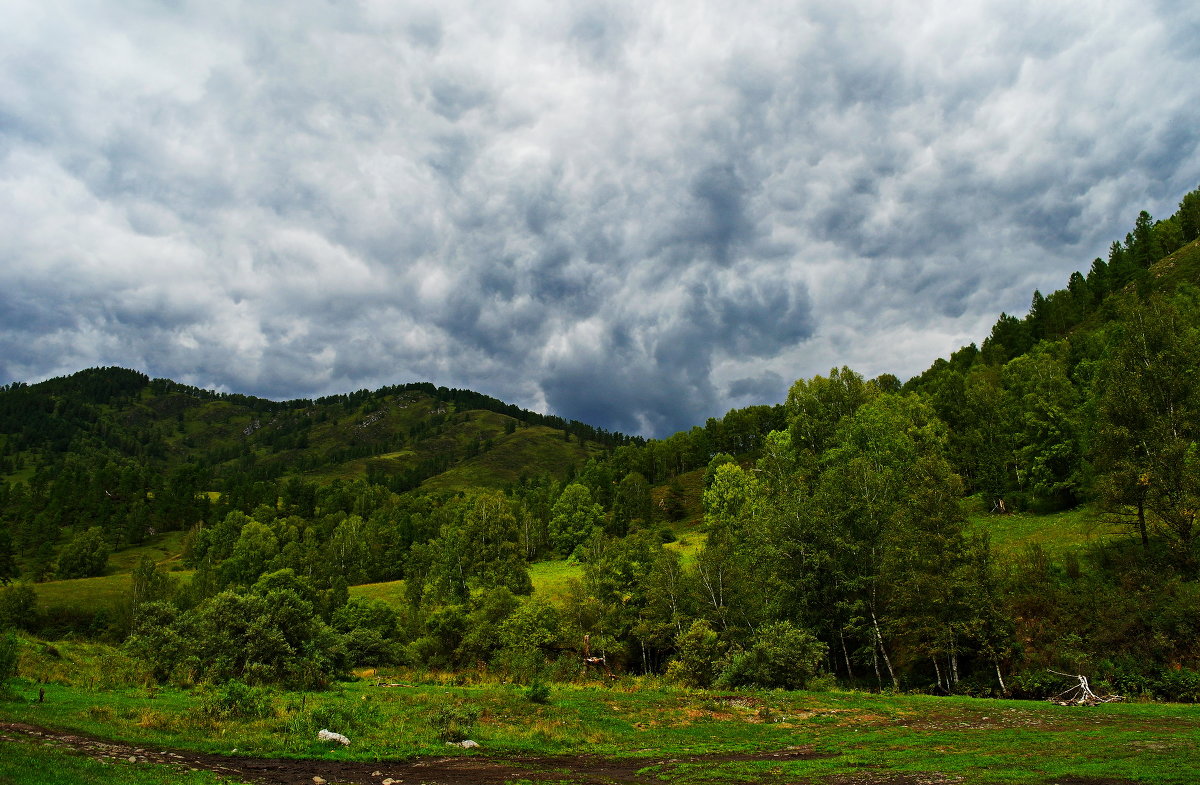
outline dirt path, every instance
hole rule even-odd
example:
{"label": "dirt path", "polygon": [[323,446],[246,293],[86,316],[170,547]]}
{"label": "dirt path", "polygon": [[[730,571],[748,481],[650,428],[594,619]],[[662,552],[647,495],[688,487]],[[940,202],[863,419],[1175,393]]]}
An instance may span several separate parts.
{"label": "dirt path", "polygon": [[[661,785],[673,765],[733,762],[806,760],[830,756],[805,746],[775,752],[692,756],[621,758],[582,755],[492,757],[476,753],[369,763],[321,760],[243,757],[127,744],[20,723],[0,723],[0,742],[30,740],[52,744],[101,761],[160,764],[186,770],[206,770],[236,781],[258,785],[385,785],[498,785],[517,780],[578,785]],[[824,785],[953,785],[964,782],[964,778],[935,772],[909,773],[863,770],[853,774],[835,775],[815,780]],[[1137,785],[1131,780],[1104,777],[1070,776],[1046,780],[1054,785]],[[811,780],[795,781],[771,780],[772,785],[813,785]],[[638,773],[645,768],[668,767],[645,774]]]}
{"label": "dirt path", "polygon": [[795,748],[772,753],[740,754],[662,758],[610,758],[597,756],[509,757],[502,758],[471,754],[371,763],[229,756],[133,745],[19,723],[0,723],[0,741],[23,738],[53,743],[98,760],[161,764],[185,769],[209,771],[243,781],[268,785],[314,785],[316,776],[333,785],[380,785],[390,778],[397,785],[500,785],[511,780],[569,782],[581,785],[651,785],[662,780],[637,773],[645,767],[705,762],[778,761],[810,759],[821,756],[810,748]]}

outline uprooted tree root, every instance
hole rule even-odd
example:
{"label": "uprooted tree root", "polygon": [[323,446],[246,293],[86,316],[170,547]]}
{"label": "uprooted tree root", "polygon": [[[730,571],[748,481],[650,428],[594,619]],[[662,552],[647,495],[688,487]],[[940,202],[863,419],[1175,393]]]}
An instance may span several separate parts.
{"label": "uprooted tree root", "polygon": [[1086,676],[1079,674],[1071,674],[1054,671],[1049,672],[1068,678],[1077,679],[1078,683],[1049,700],[1059,705],[1066,706],[1092,706],[1107,703],[1123,701],[1123,696],[1112,694],[1100,695],[1093,691]]}

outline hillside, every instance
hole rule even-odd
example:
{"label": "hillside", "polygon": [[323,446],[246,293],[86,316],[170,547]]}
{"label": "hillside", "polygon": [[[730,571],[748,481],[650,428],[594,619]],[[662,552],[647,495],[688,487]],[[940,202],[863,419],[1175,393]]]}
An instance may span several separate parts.
{"label": "hillside", "polygon": [[[514,482],[522,476],[561,476],[604,446],[626,442],[627,437],[518,409],[475,393],[417,384],[318,399],[280,402],[200,390],[120,368],[98,368],[32,385],[14,384],[0,390],[0,475],[9,481],[30,479],[38,469],[50,469],[83,454],[91,460],[137,465],[170,475],[186,468],[204,475],[204,490],[218,491],[247,482],[298,476],[316,481],[368,479],[396,490],[408,490],[462,464],[484,465],[489,485]],[[456,488],[453,477],[437,482],[439,488]]]}

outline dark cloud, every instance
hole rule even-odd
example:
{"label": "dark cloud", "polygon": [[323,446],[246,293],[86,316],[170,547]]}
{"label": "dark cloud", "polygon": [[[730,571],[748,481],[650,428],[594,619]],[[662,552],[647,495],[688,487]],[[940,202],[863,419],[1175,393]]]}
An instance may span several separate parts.
{"label": "dark cloud", "polygon": [[1127,230],[1143,207],[1161,218],[1200,180],[1200,112],[1192,31],[1200,28],[1200,10],[1188,4],[961,4],[938,11],[884,3],[744,9],[711,4],[524,3],[500,9],[470,2],[330,4],[316,1],[227,11],[201,4],[108,7],[71,3],[52,12],[22,0],[6,11],[0,54],[0,381],[31,380],[96,364],[122,364],[201,385],[279,397],[307,396],[420,379],[476,390],[623,431],[660,435],[738,406],[778,400],[791,380],[847,363],[868,375],[915,373],[964,342],[980,339],[1000,311],[1024,312],[1034,287],[1050,292]]}

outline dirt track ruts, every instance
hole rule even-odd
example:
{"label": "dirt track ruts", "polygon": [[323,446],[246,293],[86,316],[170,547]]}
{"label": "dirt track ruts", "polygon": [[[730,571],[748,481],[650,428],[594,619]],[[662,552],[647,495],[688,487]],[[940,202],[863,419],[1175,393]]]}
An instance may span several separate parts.
{"label": "dirt track ruts", "polygon": [[514,756],[496,757],[475,753],[368,763],[312,759],[265,758],[214,754],[144,745],[140,746],[19,723],[0,723],[0,740],[17,736],[53,743],[99,760],[160,764],[185,769],[210,771],[224,776],[265,785],[312,785],[317,775],[332,785],[378,785],[388,778],[412,785],[499,785],[510,780],[567,781],[581,785],[648,785],[662,781],[653,776],[638,774],[645,767],[708,762],[777,761],[808,759],[823,756],[809,748],[794,748],[775,752],[687,756],[622,758],[587,755],[565,756]]}

